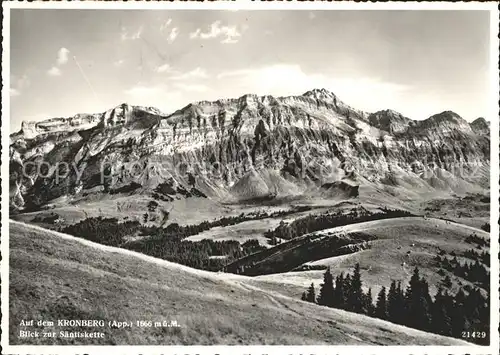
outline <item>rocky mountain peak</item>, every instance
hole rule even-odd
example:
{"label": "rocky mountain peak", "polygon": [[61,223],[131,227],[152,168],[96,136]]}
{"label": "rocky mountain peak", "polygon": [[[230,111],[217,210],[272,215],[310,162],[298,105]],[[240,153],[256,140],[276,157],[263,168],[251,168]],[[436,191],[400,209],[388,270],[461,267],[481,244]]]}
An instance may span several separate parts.
{"label": "rocky mountain peak", "polygon": [[260,97],[258,95],[250,93],[248,93],[243,95],[238,99],[241,101],[256,100]]}
{"label": "rocky mountain peak", "polygon": [[368,120],[371,125],[385,131],[392,133],[400,133],[406,131],[412,120],[404,116],[400,113],[390,109],[386,109],[373,113],[368,116]]}
{"label": "rocky mountain peak", "polygon": [[355,109],[345,103],[339,99],[337,95],[330,91],[324,88],[319,89],[313,89],[306,92],[299,97],[294,98],[304,98],[307,100],[312,100],[316,101],[319,106],[325,105],[328,106],[342,116],[348,119],[355,118],[365,121],[368,115],[367,113],[360,110]]}
{"label": "rocky mountain peak", "polygon": [[126,103],[122,103],[116,107],[107,111],[104,113],[103,122],[104,127],[113,126],[124,124],[130,121],[132,110],[133,112],[133,107]]}
{"label": "rocky mountain peak", "polygon": [[457,130],[461,131],[465,133],[472,133],[472,129],[465,119],[456,113],[452,111],[444,111],[434,115],[425,120],[419,122],[419,128],[434,130],[438,131],[445,132],[453,130]]}
{"label": "rocky mountain peak", "polygon": [[474,132],[480,134],[489,134],[490,130],[490,122],[486,121],[484,117],[479,117],[470,124],[471,127]]}
{"label": "rocky mountain peak", "polygon": [[397,120],[410,120],[404,116],[400,113],[394,110],[390,109],[384,109],[386,110],[381,110],[376,112],[375,114],[380,114],[388,117],[389,118]]}
{"label": "rocky mountain peak", "polygon": [[336,95],[330,91],[324,88],[316,89],[318,88],[311,90],[310,90],[304,93],[302,96],[304,96],[312,98],[319,100],[330,102],[332,102],[337,99]]}
{"label": "rocky mountain peak", "polygon": [[456,113],[452,111],[448,110],[434,115],[429,118],[438,121],[448,121],[455,122],[464,121],[464,119]]}
{"label": "rocky mountain peak", "polygon": [[489,126],[489,123],[484,117],[480,117],[476,119],[470,124],[473,125],[478,125],[485,126]]}

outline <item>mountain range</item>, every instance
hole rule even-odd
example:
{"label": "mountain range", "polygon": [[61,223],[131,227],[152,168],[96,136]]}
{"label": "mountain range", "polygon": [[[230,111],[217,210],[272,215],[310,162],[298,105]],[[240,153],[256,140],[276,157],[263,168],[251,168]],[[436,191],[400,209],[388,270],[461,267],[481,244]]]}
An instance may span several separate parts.
{"label": "mountain range", "polygon": [[386,110],[370,113],[355,109],[341,101],[335,94],[324,89],[313,89],[301,95],[282,97],[247,95],[234,99],[195,102],[168,115],[155,108],[123,104],[99,114],[80,114],[66,118],[54,118],[38,122],[23,122],[21,130],[10,135],[10,190],[11,206],[15,209],[36,209],[58,198],[75,198],[87,193],[104,194],[123,189],[142,195],[157,192],[166,200],[198,196],[226,203],[307,196],[326,197],[368,195],[367,191],[384,191],[393,195],[431,193],[438,191],[447,193],[478,192],[488,189],[490,152],[489,124],[483,117],[469,123],[453,111],[444,111],[421,121],[413,120],[393,110]]}

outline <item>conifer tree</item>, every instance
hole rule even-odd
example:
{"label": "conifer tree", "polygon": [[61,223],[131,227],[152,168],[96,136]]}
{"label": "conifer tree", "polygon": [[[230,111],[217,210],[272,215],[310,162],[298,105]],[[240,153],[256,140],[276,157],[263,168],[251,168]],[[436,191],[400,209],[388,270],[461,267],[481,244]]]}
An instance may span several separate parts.
{"label": "conifer tree", "polygon": [[427,310],[428,320],[427,324],[429,325],[431,320],[431,310],[433,302],[429,290],[429,285],[427,281],[422,276],[421,283],[422,281],[422,286],[423,298],[426,302],[427,306]]}
{"label": "conifer tree", "polygon": [[442,281],[443,286],[447,288],[450,288],[452,286],[452,282],[450,277],[448,276],[450,275],[446,275],[444,279]]}
{"label": "conifer tree", "polygon": [[375,308],[373,304],[373,300],[371,288],[369,288],[368,292],[364,295],[363,313],[369,316],[374,316],[375,310]]}
{"label": "conifer tree", "polygon": [[484,307],[484,300],[479,290],[476,288],[471,290],[465,298],[464,303],[464,313],[470,323],[470,327],[473,329],[478,329],[478,330],[482,328],[482,322],[480,312],[481,314],[481,308]]}
{"label": "conifer tree", "polygon": [[445,296],[442,292],[442,289],[440,288],[435,296],[435,300],[432,306],[432,318],[431,331],[437,334],[446,335],[451,335],[451,319],[448,313]]}
{"label": "conifer tree", "polygon": [[318,304],[330,307],[333,307],[334,303],[334,291],[333,277],[329,267],[324,274],[324,279],[322,285],[321,283],[318,299]]}
{"label": "conifer tree", "polygon": [[397,323],[399,309],[398,302],[398,298],[396,282],[395,280],[392,280],[388,294],[387,299],[387,307],[388,319],[392,322]]}
{"label": "conifer tree", "polygon": [[312,303],[316,303],[316,298],[314,284],[315,283],[311,283],[310,287],[309,287],[307,292],[306,299],[307,301]]}
{"label": "conifer tree", "polygon": [[468,328],[469,323],[464,312],[465,294],[461,287],[454,298],[454,303],[451,314],[452,328],[452,336],[457,337],[461,337],[461,333]]}
{"label": "conifer tree", "polygon": [[378,295],[375,310],[375,317],[382,319],[386,319],[388,318],[387,309],[387,302],[386,289],[384,285]]}
{"label": "conifer tree", "polygon": [[348,305],[351,310],[357,313],[363,313],[363,303],[364,305],[363,297],[362,284],[360,270],[360,266],[358,262],[354,268],[354,272],[352,278],[349,292],[348,297]]}
{"label": "conifer tree", "polygon": [[343,272],[338,276],[337,275],[336,279],[334,291],[334,307],[340,308],[340,309],[344,308],[344,301],[345,297],[344,288],[344,276]]}
{"label": "conifer tree", "polygon": [[348,302],[351,296],[351,275],[348,273],[345,277],[343,281],[343,298],[342,302],[343,306],[342,308],[346,310],[352,310],[349,303]]}
{"label": "conifer tree", "polygon": [[483,296],[478,288],[475,288],[473,294],[474,302],[476,306],[476,312],[473,313],[477,315],[477,319],[471,320],[473,327],[477,327],[478,331],[483,331],[488,335],[485,339],[480,339],[479,343],[485,345],[489,344],[489,330],[490,318],[489,297],[489,293],[487,297]]}
{"label": "conifer tree", "polygon": [[[399,324],[406,324],[407,314],[407,310],[406,303],[402,287],[401,286],[401,281],[398,282],[396,287],[396,281],[392,281],[394,282],[394,287],[391,283],[391,287],[389,290],[389,294],[387,298],[387,311],[390,321]],[[394,289],[391,296],[391,289],[394,288]]]}
{"label": "conifer tree", "polygon": [[420,278],[418,267],[415,267],[414,272],[410,280],[410,283],[407,289],[405,297],[408,311],[406,321],[405,323],[410,326],[415,328],[425,330],[429,329],[430,319],[430,306],[429,302],[430,298],[428,294],[428,286],[424,279]]}
{"label": "conifer tree", "polygon": [[306,292],[303,292],[301,298],[302,301],[307,301],[307,297]]}

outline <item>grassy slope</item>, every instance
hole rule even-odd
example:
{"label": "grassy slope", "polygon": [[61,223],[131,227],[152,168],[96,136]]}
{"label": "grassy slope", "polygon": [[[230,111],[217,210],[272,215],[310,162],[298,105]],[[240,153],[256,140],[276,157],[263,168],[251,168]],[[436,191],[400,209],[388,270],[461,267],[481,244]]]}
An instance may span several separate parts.
{"label": "grassy slope", "polygon": [[122,220],[126,217],[130,220],[137,220],[142,222],[143,214],[148,211],[148,203],[155,200],[159,205],[157,211],[162,210],[169,211],[170,215],[168,223],[178,223],[182,225],[192,224],[196,224],[206,220],[212,220],[224,215],[239,215],[241,211],[233,210],[211,200],[203,198],[192,198],[176,200],[172,202],[167,202],[156,200],[149,196],[138,194],[129,195],[125,194],[119,194],[113,195],[101,194],[103,195],[90,196],[74,200],[69,203],[54,204],[52,209],[20,214],[11,218],[24,222],[30,222],[37,216],[45,216],[51,213],[55,213],[63,218],[66,225],[74,224],[88,217],[96,217],[100,216],[108,218],[115,218]]}
{"label": "grassy slope", "polygon": [[[457,340],[426,333],[344,311],[324,308],[266,291],[250,283],[248,278],[242,276],[211,273],[192,269],[132,252],[100,245],[72,237],[10,221],[10,343],[21,344],[17,336],[21,319],[67,319],[144,320],[176,320],[183,326],[177,330],[160,328],[105,329],[106,336],[101,344],[329,344],[468,344]],[[23,343],[54,344],[50,338],[24,339]],[[57,338],[55,343],[68,343],[71,341]]]}
{"label": "grassy slope", "polygon": [[[372,287],[375,294],[382,285],[390,286],[391,279],[401,280],[404,286],[408,282],[416,265],[430,283],[432,295],[436,290],[436,286],[443,277],[437,274],[439,267],[435,266],[433,258],[437,255],[440,247],[448,253],[454,251],[458,254],[475,246],[465,243],[464,239],[472,233],[489,238],[489,234],[481,230],[465,225],[429,218],[420,218],[408,217],[360,223],[318,232],[314,234],[320,235],[340,232],[364,232],[374,236],[378,239],[370,243],[372,248],[346,255],[314,261],[306,264],[330,266],[334,276],[343,272],[352,272],[352,268],[355,263],[359,262],[362,269],[362,275],[365,286]],[[302,291],[313,281],[317,286],[322,282],[323,270],[305,271],[290,272],[282,274],[258,276],[257,280],[283,283],[288,286],[288,294],[299,297]],[[457,290],[459,280],[449,273],[450,277],[455,281],[453,289]],[[460,280],[465,286],[468,281]],[[467,259],[459,258],[462,262]],[[406,255],[409,250],[411,255]],[[406,266],[401,266],[404,261]]]}
{"label": "grassy slope", "polygon": [[[216,241],[231,240],[235,240],[243,243],[248,240],[257,239],[261,245],[271,247],[268,238],[264,237],[264,233],[277,227],[283,221],[287,223],[290,223],[296,219],[311,215],[324,213],[330,210],[329,208],[314,206],[312,210],[303,212],[298,212],[275,218],[267,218],[242,222],[235,225],[230,225],[222,227],[215,227],[201,233],[186,238],[186,240],[195,241],[200,241],[204,239],[210,239]],[[291,206],[283,206],[281,210],[288,210]],[[259,207],[263,210],[270,207],[263,206],[265,207]]]}
{"label": "grassy slope", "polygon": [[[74,224],[88,217],[116,218],[121,221],[126,220],[136,220],[143,223],[143,216],[148,210],[148,203],[155,201],[159,204],[156,210],[158,215],[161,210],[170,212],[167,224],[176,223],[181,225],[198,224],[204,221],[212,221],[225,216],[237,216],[242,213],[247,214],[258,211],[270,213],[280,211],[285,211],[291,209],[291,204],[278,204],[274,205],[258,204],[223,204],[211,199],[195,197],[179,199],[172,202],[164,202],[145,195],[136,194],[128,196],[124,194],[110,195],[103,194],[98,196],[88,197],[62,204],[55,204],[49,209],[12,215],[11,219],[27,223],[43,224],[32,221],[36,217],[46,217],[54,213],[58,215],[64,220],[63,225],[69,225]],[[160,225],[162,219],[160,218],[150,224]],[[313,212],[318,213],[327,209],[316,208]],[[297,213],[296,218],[305,215],[305,213]],[[47,224],[43,227],[52,228],[55,226]],[[294,217],[290,215],[286,219],[290,219]],[[265,228],[259,225],[260,230]],[[242,229],[247,228],[242,225]]]}

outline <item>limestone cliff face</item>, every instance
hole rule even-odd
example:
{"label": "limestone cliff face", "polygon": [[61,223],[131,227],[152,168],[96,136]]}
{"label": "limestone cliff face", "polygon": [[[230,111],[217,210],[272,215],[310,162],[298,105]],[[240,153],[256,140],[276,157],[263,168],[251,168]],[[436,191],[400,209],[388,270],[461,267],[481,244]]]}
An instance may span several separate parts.
{"label": "limestone cliff face", "polygon": [[[56,119],[24,125],[21,131],[11,136],[11,202],[17,206],[39,206],[57,197],[79,194],[99,187],[108,194],[127,186],[138,186],[136,193],[161,193],[165,199],[181,192],[184,196],[201,195],[224,200],[240,200],[310,193],[314,191],[327,194],[335,182],[348,181],[349,185],[372,184],[399,186],[413,185],[426,189],[464,190],[487,186],[489,163],[489,135],[481,133],[453,112],[443,112],[424,121],[414,121],[390,110],[370,114],[350,107],[325,89],[309,91],[299,96],[281,97],[246,95],[239,98],[193,103],[167,116],[155,109],[124,104],[103,113],[94,115],[79,115],[66,119]],[[464,166],[468,172],[474,169],[480,171],[480,176],[467,173],[457,174],[457,165]]]}
{"label": "limestone cliff face", "polygon": [[410,119],[393,110],[385,110],[383,111],[379,111],[369,115],[368,119],[370,124],[375,127],[381,130],[391,133],[402,133],[407,131],[410,126],[416,123]]}
{"label": "limestone cliff face", "polygon": [[490,123],[483,118],[484,117],[479,117],[470,124],[471,128],[475,133],[483,135],[489,135],[490,133]]}
{"label": "limestone cliff face", "polygon": [[21,131],[14,135],[15,138],[33,139],[39,136],[43,136],[49,133],[87,129],[94,127],[101,121],[101,114],[78,114],[69,118],[54,118],[39,122],[28,122],[24,121],[22,124]]}

